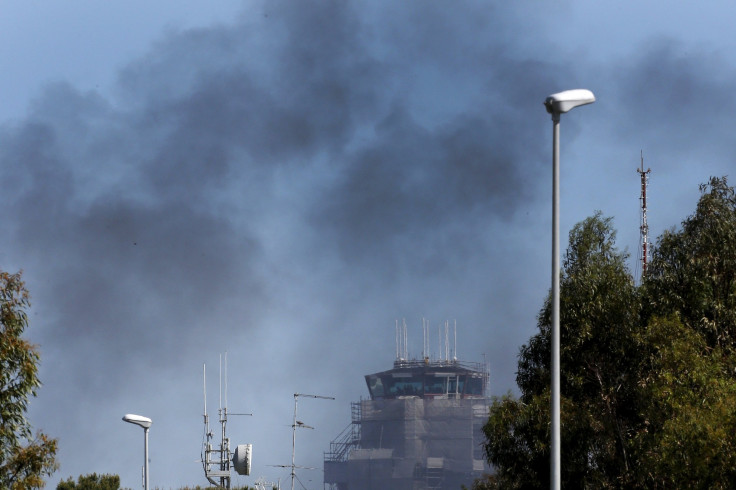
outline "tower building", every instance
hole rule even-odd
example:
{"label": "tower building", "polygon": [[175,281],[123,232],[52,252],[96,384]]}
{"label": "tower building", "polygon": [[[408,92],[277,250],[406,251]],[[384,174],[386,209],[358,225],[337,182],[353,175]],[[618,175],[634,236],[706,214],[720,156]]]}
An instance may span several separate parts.
{"label": "tower building", "polygon": [[[332,442],[324,460],[325,483],[335,490],[403,490],[458,489],[463,485],[470,487],[474,479],[489,471],[484,456],[482,427],[488,420],[488,405],[487,391],[489,374],[485,364],[450,360],[446,341],[445,358],[433,359],[426,355],[419,359],[408,360],[398,352],[392,369],[364,376],[370,398],[352,403],[352,423]],[[405,332],[396,339],[406,339]],[[425,347],[428,332],[425,327]]]}

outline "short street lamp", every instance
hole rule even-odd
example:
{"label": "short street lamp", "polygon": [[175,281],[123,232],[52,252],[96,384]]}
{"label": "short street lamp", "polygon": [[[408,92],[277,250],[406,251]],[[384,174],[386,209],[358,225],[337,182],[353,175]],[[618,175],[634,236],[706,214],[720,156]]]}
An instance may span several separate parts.
{"label": "short street lamp", "polygon": [[149,479],[148,456],[148,434],[152,421],[150,418],[133,414],[126,414],[123,418],[124,421],[130,423],[140,426],[144,429],[144,489],[149,490]]}
{"label": "short street lamp", "polygon": [[579,106],[593,103],[596,99],[591,91],[583,89],[577,89],[556,93],[547,97],[544,103],[548,113],[552,114],[553,126],[553,209],[552,268],[552,313],[551,366],[551,470],[550,486],[552,490],[561,490],[561,452],[560,429],[560,279],[559,224],[559,130],[560,114],[565,113]]}

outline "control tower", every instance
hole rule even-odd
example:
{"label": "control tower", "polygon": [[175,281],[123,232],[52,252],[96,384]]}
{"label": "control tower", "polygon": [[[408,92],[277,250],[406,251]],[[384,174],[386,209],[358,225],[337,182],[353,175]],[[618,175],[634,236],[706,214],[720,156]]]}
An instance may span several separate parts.
{"label": "control tower", "polygon": [[463,485],[470,488],[473,480],[489,472],[484,456],[482,427],[488,420],[488,404],[487,391],[489,375],[485,364],[463,362],[456,359],[431,359],[427,357],[412,361],[399,357],[394,362],[393,369],[364,376],[370,398],[352,403],[352,422],[330,445],[330,451],[325,453],[324,466],[325,484],[336,490],[401,490],[458,489]]}

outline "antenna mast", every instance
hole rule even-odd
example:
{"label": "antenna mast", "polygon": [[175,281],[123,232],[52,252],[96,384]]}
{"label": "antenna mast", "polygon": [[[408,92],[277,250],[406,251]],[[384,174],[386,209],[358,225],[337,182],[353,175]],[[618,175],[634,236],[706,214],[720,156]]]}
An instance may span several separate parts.
{"label": "antenna mast", "polygon": [[296,477],[295,472],[296,467],[295,462],[295,436],[297,427],[303,428],[314,429],[314,427],[309,426],[300,421],[297,420],[297,405],[298,397],[305,397],[319,399],[335,400],[335,397],[298,393],[294,393],[294,415],[292,427],[292,452],[291,475],[291,490],[294,490],[295,480]]}
{"label": "antenna mast", "polygon": [[[210,430],[207,409],[206,374],[206,363],[203,367],[204,415],[205,434],[203,444],[202,464],[207,480],[214,486],[227,489],[231,489],[231,468],[235,469],[238,474],[245,475],[250,475],[252,444],[237,445],[235,452],[231,451],[230,440],[226,435],[226,429],[228,413],[227,402],[227,353],[225,353],[225,391],[224,395],[225,405],[222,404],[223,397],[222,386],[223,382],[222,363],[222,356],[220,356],[220,403],[218,411],[218,416],[221,427],[221,441],[218,449],[214,448],[212,442],[214,435]],[[229,415],[253,415],[244,413],[232,413]]]}
{"label": "antenna mast", "polygon": [[641,207],[640,236],[642,248],[642,254],[641,258],[642,264],[642,279],[645,275],[647,270],[648,256],[649,252],[648,247],[648,237],[649,229],[647,221],[647,191],[649,176],[651,170],[649,167],[645,172],[643,164],[643,149],[641,155],[641,168],[636,170],[640,174],[641,180],[641,197],[640,195]]}
{"label": "antenna mast", "polygon": [[454,324],[454,348],[453,361],[457,361],[457,322],[455,319]]}
{"label": "antenna mast", "polygon": [[430,357],[429,351],[430,353],[429,342],[429,321],[422,317],[423,337],[423,348],[422,357],[423,361],[427,362]]}

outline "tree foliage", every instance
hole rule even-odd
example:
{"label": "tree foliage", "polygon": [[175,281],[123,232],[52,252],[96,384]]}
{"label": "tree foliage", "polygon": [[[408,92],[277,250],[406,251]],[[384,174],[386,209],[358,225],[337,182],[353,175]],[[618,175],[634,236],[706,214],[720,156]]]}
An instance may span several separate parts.
{"label": "tree foliage", "polygon": [[[736,197],[724,178],[713,178],[702,188],[696,212],[684,221],[680,230],[670,229],[659,238],[646,276],[638,289],[626,266],[627,255],[617,250],[612,221],[598,213],[577,225],[571,232],[560,284],[562,480],[564,488],[736,488],[736,362]],[[477,484],[479,488],[541,488],[549,485],[550,298],[538,315],[538,331],[520,351],[517,378],[520,395],[495,398],[485,430],[487,457],[497,470],[493,478]]]}
{"label": "tree foliage", "polygon": [[55,457],[57,442],[40,432],[33,436],[31,425],[25,416],[30,396],[35,396],[41,384],[37,374],[39,355],[35,347],[21,337],[28,324],[26,311],[29,307],[29,295],[22,280],[20,273],[12,274],[0,271],[0,488],[41,488],[44,484],[42,477],[52,474],[56,467]]}
{"label": "tree foliage", "polygon": [[708,346],[724,348],[724,354],[732,355],[736,347],[736,196],[725,178],[711,178],[709,185],[700,185],[701,196],[695,213],[683,222],[681,231],[669,230],[663,234],[653,252],[653,260],[644,286],[646,301],[645,316],[677,314],[686,326],[704,335]]}
{"label": "tree foliage", "polygon": [[[80,475],[76,482],[70,476],[67,480],[63,480],[57,485],[56,490],[120,490],[120,476],[111,474],[101,474],[91,473],[93,474]],[[196,486],[190,486],[180,487],[179,490],[204,490],[214,488],[210,486],[204,487],[198,485]],[[248,486],[232,486],[230,490],[255,490]]]}
{"label": "tree foliage", "polygon": [[66,481],[62,481],[56,486],[57,490],[120,490],[120,478],[118,475],[104,474],[98,475],[94,473],[86,475],[80,475],[76,482],[70,477]]}
{"label": "tree foliage", "polygon": [[727,373],[722,368],[722,353],[717,349],[709,349],[705,336],[686,326],[676,317],[665,318],[657,317],[652,319],[641,334],[641,376],[639,380],[640,406],[642,417],[640,429],[632,439],[632,445],[636,450],[640,482],[650,488],[734,488],[736,481],[736,445],[733,440],[736,427],[736,384],[733,373]]}

